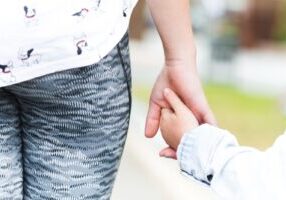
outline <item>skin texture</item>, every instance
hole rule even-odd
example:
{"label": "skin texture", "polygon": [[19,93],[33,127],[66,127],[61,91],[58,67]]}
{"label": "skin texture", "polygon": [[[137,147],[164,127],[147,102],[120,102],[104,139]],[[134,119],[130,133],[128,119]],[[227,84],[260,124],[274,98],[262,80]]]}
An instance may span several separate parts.
{"label": "skin texture", "polygon": [[[215,125],[216,123],[214,116],[207,103],[198,75],[196,67],[196,52],[189,13],[189,0],[146,0],[160,36],[163,45],[165,56],[165,64],[155,83],[150,97],[149,106],[145,128],[145,136],[150,138],[155,136],[159,128],[161,113],[161,109],[171,107],[162,94],[165,88],[172,88],[184,103],[194,114],[200,123],[209,123]],[[175,158],[175,150],[168,148],[166,151],[170,157]]]}
{"label": "skin texture", "polygon": [[160,156],[170,157],[174,157],[175,155],[168,156],[168,152],[172,150],[167,150],[170,148],[176,151],[179,144],[184,133],[193,129],[199,126],[198,120],[197,120],[192,112],[180,99],[171,89],[166,88],[164,91],[164,97],[168,103],[172,107],[166,108],[161,109],[160,129],[161,129],[162,136],[166,142],[170,147],[160,152]]}

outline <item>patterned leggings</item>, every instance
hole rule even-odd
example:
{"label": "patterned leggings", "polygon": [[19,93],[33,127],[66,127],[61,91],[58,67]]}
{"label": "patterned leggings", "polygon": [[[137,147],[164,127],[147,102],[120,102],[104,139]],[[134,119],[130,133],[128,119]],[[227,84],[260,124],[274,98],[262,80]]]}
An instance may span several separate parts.
{"label": "patterned leggings", "polygon": [[52,200],[109,199],[123,150],[129,124],[131,101],[131,77],[128,40],[127,32],[114,49],[98,63],[91,65],[58,72],[35,78],[31,80],[0,88],[0,200],[38,200],[47,199]]}

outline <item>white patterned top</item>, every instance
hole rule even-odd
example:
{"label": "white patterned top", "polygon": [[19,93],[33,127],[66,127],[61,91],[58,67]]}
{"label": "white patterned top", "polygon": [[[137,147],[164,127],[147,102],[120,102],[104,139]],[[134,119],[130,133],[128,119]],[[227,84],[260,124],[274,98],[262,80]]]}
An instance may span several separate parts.
{"label": "white patterned top", "polygon": [[6,86],[24,81],[47,74],[63,70],[89,65],[97,62],[109,52],[120,40],[126,32],[129,24],[130,16],[137,0],[8,0],[0,6],[0,25],[1,29],[0,34],[0,87]]}

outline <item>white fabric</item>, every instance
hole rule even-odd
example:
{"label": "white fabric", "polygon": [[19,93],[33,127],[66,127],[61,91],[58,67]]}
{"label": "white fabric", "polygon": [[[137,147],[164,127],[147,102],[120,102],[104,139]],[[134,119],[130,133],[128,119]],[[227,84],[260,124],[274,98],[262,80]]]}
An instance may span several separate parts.
{"label": "white fabric", "polygon": [[263,152],[253,148],[239,146],[238,142],[232,134],[225,130],[220,129],[207,124],[204,124],[192,130],[184,135],[179,146],[177,154],[181,169],[186,175],[191,176],[211,187],[222,199],[230,200],[286,200],[286,194],[285,185],[286,175],[286,132],[278,138],[272,147]]}
{"label": "white fabric", "polygon": [[137,0],[10,0],[2,3],[0,7],[0,25],[1,29],[0,34],[0,87],[20,82],[50,73],[67,69],[79,67],[95,63],[107,54],[120,40],[127,30],[129,23],[130,16]]}

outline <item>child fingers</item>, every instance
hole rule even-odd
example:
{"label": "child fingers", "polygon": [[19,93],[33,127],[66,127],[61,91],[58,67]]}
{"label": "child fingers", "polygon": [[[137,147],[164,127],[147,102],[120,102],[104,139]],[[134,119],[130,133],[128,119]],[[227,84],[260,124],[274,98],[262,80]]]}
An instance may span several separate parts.
{"label": "child fingers", "polygon": [[171,109],[167,108],[162,108],[161,111],[161,115],[169,115],[173,114],[173,111]]}
{"label": "child fingers", "polygon": [[168,128],[174,119],[175,114],[174,114],[172,110],[165,108],[164,107],[161,111],[160,126],[161,131],[167,129],[168,129]]}
{"label": "child fingers", "polygon": [[161,122],[163,120],[164,121],[168,121],[172,119],[175,115],[173,111],[172,110],[167,108],[163,108],[162,110],[161,108]]}
{"label": "child fingers", "polygon": [[176,151],[171,148],[172,147],[166,147],[168,148],[164,148],[164,149],[160,151],[159,155],[162,157],[170,158],[175,159],[177,159],[176,155]]}
{"label": "child fingers", "polygon": [[174,111],[178,111],[182,109],[183,108],[185,108],[185,106],[178,96],[170,89],[169,88],[165,88],[164,91],[164,96],[167,101],[173,109]]}

